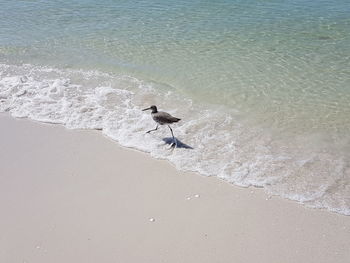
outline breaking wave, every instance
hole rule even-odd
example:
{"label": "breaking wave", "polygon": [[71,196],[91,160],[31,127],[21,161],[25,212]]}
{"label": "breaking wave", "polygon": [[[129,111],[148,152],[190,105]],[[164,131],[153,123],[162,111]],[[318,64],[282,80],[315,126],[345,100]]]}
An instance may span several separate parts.
{"label": "breaking wave", "polygon": [[[143,81],[134,77],[117,75],[93,71],[59,69],[29,65],[12,65],[0,64],[0,112],[8,112],[14,117],[31,119],[43,122],[61,124],[70,129],[96,129],[123,146],[130,147],[149,153],[154,157],[168,160],[181,170],[194,171],[206,176],[215,176],[234,184],[245,187],[254,186],[264,188],[267,193],[298,201],[312,207],[323,208],[346,215],[350,215],[350,179],[349,156],[326,145],[315,146],[314,140],[310,140],[311,136],[283,137],[274,136],[272,131],[255,125],[248,121],[236,110],[221,106],[195,103],[190,99],[180,95],[172,87],[149,81]],[[144,134],[148,130],[154,128],[154,123],[148,114],[144,113],[140,109],[153,104],[183,120],[174,126],[174,132],[180,147],[173,151],[168,149],[170,133],[166,127],[152,134]]]}

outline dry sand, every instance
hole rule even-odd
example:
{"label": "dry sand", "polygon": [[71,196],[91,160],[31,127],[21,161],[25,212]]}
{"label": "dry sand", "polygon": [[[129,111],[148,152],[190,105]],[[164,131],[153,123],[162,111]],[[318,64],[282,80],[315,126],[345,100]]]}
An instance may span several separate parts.
{"label": "dry sand", "polygon": [[260,188],[243,189],[214,178],[203,177],[198,174],[179,172],[167,162],[152,159],[147,154],[122,148],[96,131],[73,131],[57,125],[45,125],[26,120],[16,120],[3,113],[0,117],[0,209],[0,263],[20,262],[34,263],[142,262],[286,262],[350,262],[350,217],[319,210],[306,208],[296,203],[275,197],[269,199]]}

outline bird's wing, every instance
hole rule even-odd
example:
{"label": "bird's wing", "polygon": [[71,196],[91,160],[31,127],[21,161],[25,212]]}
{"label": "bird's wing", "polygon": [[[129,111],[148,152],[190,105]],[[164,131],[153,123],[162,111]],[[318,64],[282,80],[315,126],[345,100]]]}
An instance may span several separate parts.
{"label": "bird's wing", "polygon": [[159,122],[160,123],[170,123],[179,121],[179,119],[172,116],[168,113],[164,112],[158,112],[158,114],[156,114],[153,116],[155,121]]}

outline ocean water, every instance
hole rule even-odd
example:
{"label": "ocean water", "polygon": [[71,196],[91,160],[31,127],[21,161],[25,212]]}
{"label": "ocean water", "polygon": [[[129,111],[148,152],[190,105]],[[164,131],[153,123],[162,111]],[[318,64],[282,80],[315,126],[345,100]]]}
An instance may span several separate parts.
{"label": "ocean water", "polygon": [[[220,0],[216,1],[194,0],[91,1],[87,0],[34,1],[30,0],[0,0],[0,112],[7,112],[16,117],[25,117],[44,122],[57,123],[73,129],[97,129],[122,145],[148,152],[154,157],[170,160],[179,170],[195,171],[207,176],[215,176],[237,185],[263,187],[267,193],[298,201],[310,207],[323,208],[350,216],[350,2],[346,0],[325,1],[321,0]],[[151,135],[144,132],[156,126],[149,114],[140,110],[153,104],[183,120],[172,127],[181,146],[173,151],[168,149],[169,131],[166,126]]]}

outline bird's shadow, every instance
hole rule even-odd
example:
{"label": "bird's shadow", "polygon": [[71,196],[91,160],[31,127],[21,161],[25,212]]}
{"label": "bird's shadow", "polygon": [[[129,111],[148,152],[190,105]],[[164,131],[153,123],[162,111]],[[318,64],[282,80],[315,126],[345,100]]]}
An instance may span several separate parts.
{"label": "bird's shadow", "polygon": [[[194,149],[194,148],[180,141],[179,139],[175,138],[177,142],[177,146],[176,148],[192,149]],[[173,145],[174,143],[174,141],[172,137],[166,137],[162,139],[166,144]]]}

